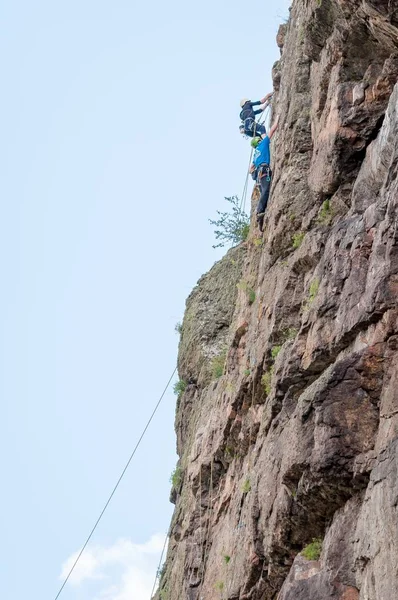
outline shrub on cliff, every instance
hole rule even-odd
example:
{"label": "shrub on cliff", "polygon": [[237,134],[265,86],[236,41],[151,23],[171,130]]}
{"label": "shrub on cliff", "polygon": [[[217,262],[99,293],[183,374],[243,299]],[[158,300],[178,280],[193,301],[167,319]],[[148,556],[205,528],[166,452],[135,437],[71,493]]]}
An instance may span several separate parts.
{"label": "shrub on cliff", "polygon": [[176,382],[173,387],[174,394],[178,396],[179,399],[187,387],[187,382],[184,380],[180,380]]}
{"label": "shrub on cliff", "polygon": [[216,211],[220,218],[217,220],[209,220],[210,224],[216,226],[215,234],[216,240],[219,240],[219,244],[213,245],[213,248],[223,247],[229,244],[236,245],[247,239],[249,232],[250,224],[250,220],[248,215],[242,208],[240,200],[236,195],[232,197],[226,197],[225,200],[230,203],[230,212],[226,212]]}
{"label": "shrub on cliff", "polygon": [[314,539],[312,543],[308,544],[302,551],[301,554],[308,560],[318,560],[321,554],[322,548],[322,540],[318,539]]}
{"label": "shrub on cliff", "polygon": [[177,466],[172,473],[170,477],[170,482],[172,485],[174,489],[178,489],[180,487],[182,480],[182,470],[180,466]]}

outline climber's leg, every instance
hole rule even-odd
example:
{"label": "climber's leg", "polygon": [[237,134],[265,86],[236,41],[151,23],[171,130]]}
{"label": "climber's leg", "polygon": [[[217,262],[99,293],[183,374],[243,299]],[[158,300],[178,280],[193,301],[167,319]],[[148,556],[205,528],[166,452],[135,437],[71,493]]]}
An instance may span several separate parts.
{"label": "climber's leg", "polygon": [[259,177],[258,181],[260,189],[260,197],[257,208],[257,220],[261,232],[263,229],[264,215],[267,207],[270,191],[272,171],[268,166],[261,166],[259,173]]}
{"label": "climber's leg", "polygon": [[260,197],[257,208],[257,213],[264,213],[266,209],[268,202],[270,192],[271,180],[272,173],[269,167],[261,168],[259,175]]}
{"label": "climber's leg", "polygon": [[256,123],[256,135],[260,135],[261,136],[266,135],[266,129],[265,125]]}

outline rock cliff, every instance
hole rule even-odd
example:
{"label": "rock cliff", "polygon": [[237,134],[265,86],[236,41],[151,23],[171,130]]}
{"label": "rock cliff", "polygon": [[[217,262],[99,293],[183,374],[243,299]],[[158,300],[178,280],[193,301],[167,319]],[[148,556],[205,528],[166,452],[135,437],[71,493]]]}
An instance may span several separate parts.
{"label": "rock cliff", "polygon": [[170,543],[157,597],[163,600],[392,600],[398,597],[398,309],[398,0],[294,0],[288,23],[281,27],[277,39],[282,55],[274,67],[274,112],[281,116],[272,149],[274,176],[264,235],[260,236],[253,220],[248,241],[232,250],[202,278],[188,300],[180,340],[179,375],[182,382],[176,417],[179,460],[171,498],[177,504],[170,529]]}

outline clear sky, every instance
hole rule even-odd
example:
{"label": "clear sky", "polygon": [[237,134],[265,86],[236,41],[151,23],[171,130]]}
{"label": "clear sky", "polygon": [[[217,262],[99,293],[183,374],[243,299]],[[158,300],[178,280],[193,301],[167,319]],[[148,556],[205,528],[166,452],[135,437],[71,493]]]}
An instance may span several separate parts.
{"label": "clear sky", "polygon": [[[212,250],[213,232],[207,220],[225,205],[223,197],[242,193],[250,146],[238,134],[240,97],[257,99],[271,89],[271,65],[280,56],[274,40],[278,25],[287,15],[289,0],[254,0],[248,4],[232,0],[171,1],[71,0],[67,2],[15,0],[1,5],[1,119],[0,180],[2,203],[0,223],[1,289],[0,301],[1,497],[0,595],[5,600],[53,600],[60,584],[63,566],[80,547],[102,507],[175,364],[178,339],[173,327],[182,318],[185,299],[197,280],[223,252]],[[173,508],[168,501],[170,473],[176,462],[173,425],[175,398],[170,391],[72,581],[60,596],[65,600],[148,600],[159,552]]]}

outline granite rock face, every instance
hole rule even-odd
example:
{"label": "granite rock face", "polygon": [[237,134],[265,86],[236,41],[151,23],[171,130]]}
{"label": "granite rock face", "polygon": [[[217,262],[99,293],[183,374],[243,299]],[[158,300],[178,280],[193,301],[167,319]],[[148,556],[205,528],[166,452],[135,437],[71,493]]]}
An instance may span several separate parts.
{"label": "granite rock face", "polygon": [[[279,128],[272,145],[274,178],[263,237],[256,229],[254,215],[248,241],[231,252],[204,277],[188,300],[179,353],[179,376],[190,382],[178,403],[176,419],[181,484],[172,492],[176,507],[171,527],[168,554],[157,597],[166,600],[390,600],[398,597],[398,87],[398,0],[294,0],[289,21],[277,35],[282,58],[274,65],[274,112],[280,115]],[[221,373],[214,374],[214,360],[222,357]],[[311,557],[308,547],[315,539],[318,551]]]}

